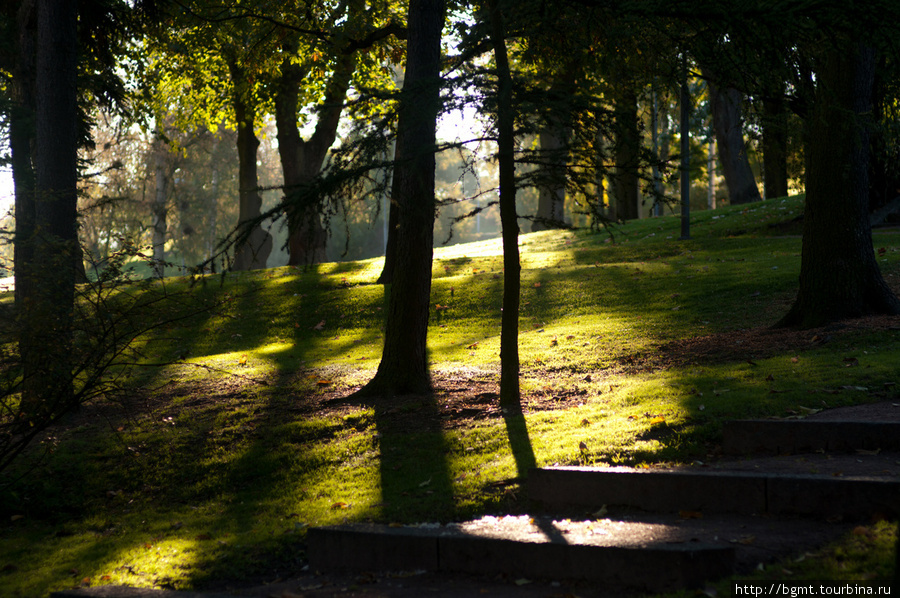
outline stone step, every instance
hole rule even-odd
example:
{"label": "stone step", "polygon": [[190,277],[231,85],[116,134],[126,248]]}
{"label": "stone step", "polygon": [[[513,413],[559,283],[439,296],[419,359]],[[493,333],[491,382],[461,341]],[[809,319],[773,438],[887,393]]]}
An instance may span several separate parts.
{"label": "stone step", "polygon": [[796,453],[822,451],[887,450],[900,451],[900,422],[840,421],[798,419],[794,420],[736,420],[726,422],[723,429],[723,453],[733,455],[764,453]]}
{"label": "stone step", "polygon": [[595,510],[602,505],[622,505],[645,510],[667,512],[690,511],[702,513],[724,513],[817,516],[832,518],[862,519],[874,516],[893,517],[900,514],[900,479],[890,477],[768,473],[752,471],[705,470],[696,468],[651,470],[622,467],[550,467],[531,470],[528,479],[528,497],[550,508],[584,507]]}
{"label": "stone step", "polygon": [[[547,519],[489,518],[460,524],[419,526],[393,526],[378,524],[350,524],[310,529],[307,536],[310,567],[317,571],[412,571],[419,570],[455,573],[505,575],[515,578],[562,580],[601,580],[607,585],[644,591],[659,592],[698,586],[704,581],[730,575],[734,569],[735,549],[727,540],[712,544],[692,538],[689,531],[675,524],[658,526],[647,533],[647,525],[634,522],[556,522]],[[572,534],[562,528],[580,524],[582,533]]]}

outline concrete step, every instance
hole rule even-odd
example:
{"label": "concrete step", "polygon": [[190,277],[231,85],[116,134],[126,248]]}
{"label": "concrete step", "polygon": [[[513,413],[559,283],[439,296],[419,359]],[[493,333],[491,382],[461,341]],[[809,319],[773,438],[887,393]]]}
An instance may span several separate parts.
{"label": "concrete step", "polygon": [[[635,522],[553,522],[549,519],[527,520],[505,516],[458,524],[421,526],[393,526],[377,524],[351,524],[310,529],[308,533],[308,554],[312,570],[347,571],[411,571],[418,570],[473,574],[506,575],[515,578],[562,580],[601,580],[608,585],[644,591],[659,592],[701,585],[703,581],[732,574],[736,550],[726,539],[716,543],[699,540],[676,524],[659,525],[654,528]],[[582,532],[575,534],[563,529],[567,526],[580,526]]]}
{"label": "concrete step", "polygon": [[733,455],[742,455],[758,453],[773,453],[778,454],[823,451],[842,451],[873,450],[900,451],[900,422],[840,421],[799,419],[795,420],[736,420],[726,422],[723,429],[723,453]]}
{"label": "concrete step", "polygon": [[704,513],[726,513],[812,516],[830,518],[862,519],[874,516],[894,517],[900,514],[900,479],[892,477],[767,473],[760,471],[733,471],[692,468],[647,470],[624,467],[549,467],[532,470],[528,478],[528,497],[550,508],[586,507],[593,510],[603,505],[621,505],[652,511],[670,512],[689,511]]}

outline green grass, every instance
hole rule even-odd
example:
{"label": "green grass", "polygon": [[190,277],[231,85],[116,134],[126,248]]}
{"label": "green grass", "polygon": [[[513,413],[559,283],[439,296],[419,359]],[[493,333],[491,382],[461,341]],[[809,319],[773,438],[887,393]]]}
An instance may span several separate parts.
{"label": "green grass", "polygon": [[[223,308],[140,340],[150,363],[187,354],[186,363],[139,372],[132,381],[148,405],[125,413],[112,404],[88,408],[105,413],[46,439],[0,482],[0,583],[8,596],[39,596],[58,588],[100,583],[195,588],[214,580],[266,580],[302,564],[306,527],[345,521],[445,521],[524,508],[520,485],[512,481],[530,464],[686,462],[715,450],[723,419],[769,415],[883,399],[885,383],[895,382],[900,346],[894,333],[851,333],[802,351],[671,369],[627,367],[679,339],[771,325],[786,311],[795,293],[801,240],[791,220],[802,211],[801,200],[795,198],[695,214],[691,241],[679,241],[679,220],[671,217],[634,222],[607,233],[549,231],[521,236],[523,283],[521,322],[522,385],[526,403],[551,402],[561,394],[580,398],[563,409],[531,411],[521,420],[486,419],[462,428],[402,430],[372,408],[348,407],[323,417],[304,411],[304,396],[361,385],[373,374],[380,358],[384,301],[382,288],[374,284],[381,260],[321,265],[307,271],[287,268],[209,278],[192,292]],[[435,258],[429,350],[434,369],[478,380],[497,379],[502,271],[499,240],[438,249]],[[887,567],[893,560],[890,525],[867,527],[833,550],[807,559],[821,579],[836,579],[842,567]],[[878,260],[889,281],[900,275],[897,235],[876,234],[875,245],[889,250]],[[433,399],[402,406],[411,416],[441,409],[448,394],[439,388]],[[871,540],[871,551],[853,548]]]}

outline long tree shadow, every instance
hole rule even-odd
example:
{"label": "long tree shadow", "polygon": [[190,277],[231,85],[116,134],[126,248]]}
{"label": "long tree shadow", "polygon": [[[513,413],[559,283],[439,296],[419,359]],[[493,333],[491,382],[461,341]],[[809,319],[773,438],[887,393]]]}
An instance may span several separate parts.
{"label": "long tree shadow", "polygon": [[382,497],[382,512],[387,520],[406,523],[423,522],[434,518],[437,512],[451,518],[454,511],[453,484],[447,456],[450,450],[446,442],[441,423],[440,407],[433,392],[426,395],[411,395],[392,397],[378,397],[374,402],[376,428],[379,435],[381,493]]}
{"label": "long tree shadow", "polygon": [[[527,428],[527,423],[521,409],[509,408],[503,410],[503,417],[511,450],[516,466],[518,478],[525,483],[530,471],[537,467],[537,461]],[[534,517],[533,522],[551,542],[567,543],[565,535],[548,520],[542,517]]]}

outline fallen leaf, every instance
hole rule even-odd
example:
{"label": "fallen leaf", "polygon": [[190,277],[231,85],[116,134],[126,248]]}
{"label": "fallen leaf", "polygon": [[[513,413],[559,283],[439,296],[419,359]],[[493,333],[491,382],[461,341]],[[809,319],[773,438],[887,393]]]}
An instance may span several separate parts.
{"label": "fallen leaf", "polygon": [[432,480],[430,477],[429,479],[419,484],[419,487],[424,487],[429,485],[430,483],[431,485]]}
{"label": "fallen leaf", "polygon": [[15,514],[17,515],[13,515],[10,517],[10,521],[13,522],[21,520],[25,518],[25,516],[20,514]]}
{"label": "fallen leaf", "polygon": [[795,356],[796,357],[792,357],[790,361],[793,363],[797,363],[799,362],[799,358]]}
{"label": "fallen leaf", "polygon": [[324,380],[319,380],[316,382],[317,386],[328,386],[334,383],[330,380],[326,380],[322,379]]}
{"label": "fallen leaf", "polygon": [[350,505],[347,503],[342,501],[338,501],[338,502],[333,503],[330,508],[333,510],[346,509],[348,509]]}
{"label": "fallen leaf", "polygon": [[771,374],[770,374],[764,379],[767,381],[774,381],[774,376]]}
{"label": "fallen leaf", "polygon": [[589,449],[588,448],[585,442],[581,441],[579,444],[579,449],[581,452],[585,452]]}
{"label": "fallen leaf", "polygon": [[658,424],[665,423],[665,417],[660,415],[661,416],[657,416],[650,421],[650,424],[653,425]]}
{"label": "fallen leaf", "polygon": [[324,329],[325,324],[325,320],[323,318],[318,324],[311,328],[314,330],[318,330],[320,331]]}
{"label": "fallen leaf", "polygon": [[478,346],[478,341],[467,346],[466,349],[476,349]]}
{"label": "fallen leaf", "polygon": [[596,511],[592,514],[595,517],[600,518],[605,516],[608,512],[608,510],[607,505],[603,504],[601,508]]}
{"label": "fallen leaf", "polygon": [[581,425],[584,426],[589,426],[591,422],[586,418],[585,418],[581,420]]}
{"label": "fallen leaf", "polygon": [[242,355],[240,359],[239,360],[239,365],[245,366],[247,363],[248,358],[247,355]]}
{"label": "fallen leaf", "polygon": [[530,579],[524,578],[520,578],[515,581],[515,585],[521,586],[526,585],[532,583]]}
{"label": "fallen leaf", "polygon": [[109,581],[112,579],[110,575],[102,575],[100,579],[102,580],[100,581]]}

